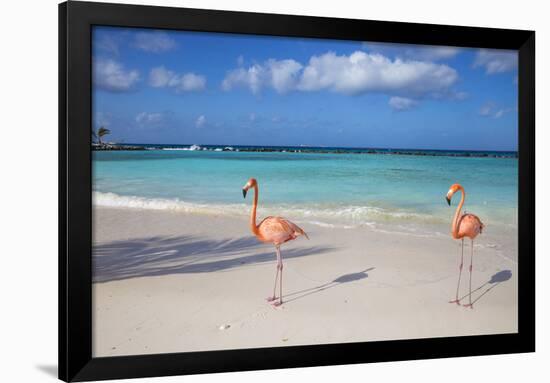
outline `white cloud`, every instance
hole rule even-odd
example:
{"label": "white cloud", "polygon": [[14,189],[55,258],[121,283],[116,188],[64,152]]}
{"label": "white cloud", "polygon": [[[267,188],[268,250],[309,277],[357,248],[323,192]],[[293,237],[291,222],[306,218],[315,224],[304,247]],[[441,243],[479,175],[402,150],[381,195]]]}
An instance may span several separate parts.
{"label": "white cloud", "polygon": [[487,102],[480,108],[479,113],[482,116],[487,117],[491,117],[496,119],[500,118],[506,114],[517,110],[516,108],[498,108],[495,103],[491,102]]}
{"label": "white cloud", "polygon": [[176,76],[174,72],[170,71],[163,67],[157,67],[150,70],[149,80],[149,84],[154,87],[164,87],[168,85],[173,77]]}
{"label": "white cloud", "polygon": [[196,120],[195,122],[195,126],[198,128],[200,128],[204,126],[206,122],[206,117],[204,115],[200,115]]}
{"label": "white cloud", "polygon": [[397,111],[403,111],[408,110],[416,106],[418,103],[417,101],[409,98],[395,96],[390,98],[388,103],[392,109],[396,110]]}
{"label": "white cloud", "polygon": [[496,111],[494,115],[494,118],[499,118],[503,116],[506,111],[507,110],[501,109],[497,111]]}
{"label": "white cloud", "polygon": [[176,41],[166,34],[166,33],[158,31],[152,32],[140,32],[135,35],[134,43],[133,45],[137,48],[147,52],[156,53],[160,53],[172,50],[177,46]]}
{"label": "white cloud", "polygon": [[227,91],[240,86],[249,88],[251,92],[255,94],[258,93],[262,85],[262,81],[261,77],[263,77],[262,73],[264,70],[262,66],[255,64],[247,69],[241,68],[236,69],[231,71],[227,73],[222,83],[222,89]]}
{"label": "white cloud", "polygon": [[497,110],[494,114],[494,118],[500,118],[506,114],[518,110],[515,108],[504,108]]}
{"label": "white cloud", "polygon": [[203,76],[195,74],[191,72],[190,73],[186,73],[181,76],[177,89],[183,91],[196,91],[205,89],[206,83],[206,78]]}
{"label": "white cloud", "polygon": [[487,104],[482,105],[481,109],[480,107],[479,114],[482,116],[488,116],[492,113],[495,106],[494,103],[490,102],[485,103]]}
{"label": "white cloud", "polygon": [[456,82],[458,78],[457,72],[447,65],[421,61],[396,59],[392,60],[380,54],[357,51],[349,55],[337,55],[331,51],[319,56],[312,56],[306,66],[292,59],[282,60],[271,59],[261,64],[255,64],[247,68],[238,68],[227,73],[222,83],[222,89],[229,90],[239,86],[247,88],[256,95],[263,87],[270,87],[279,93],[284,93],[292,90],[299,91],[315,91],[326,90],[350,95],[371,92],[378,92],[409,97],[438,96],[445,94],[452,94],[450,89]]}
{"label": "white cloud", "polygon": [[270,83],[277,92],[284,93],[292,89],[296,82],[299,72],[302,68],[302,65],[296,61],[291,59],[283,60],[278,61],[278,60],[271,59],[267,61],[267,65]]}
{"label": "white cloud", "polygon": [[206,85],[206,77],[191,72],[183,74],[178,74],[165,68],[166,67],[160,66],[152,69],[149,76],[149,84],[153,87],[169,87],[174,89],[179,92],[198,91],[205,89]]}
{"label": "white cloud", "polygon": [[228,72],[222,83],[222,89],[227,90],[240,87],[249,88],[252,93],[256,94],[260,91],[262,87],[270,86],[279,93],[286,93],[294,88],[298,78],[302,65],[296,61],[291,59],[282,60],[270,59],[263,64],[255,64],[247,68],[240,67]]}
{"label": "white cloud", "polygon": [[507,72],[517,68],[518,62],[518,57],[517,52],[513,51],[499,50],[481,49],[477,52],[473,67],[484,67],[487,74],[493,74]]}
{"label": "white cloud", "polygon": [[96,86],[101,89],[114,92],[123,92],[133,90],[140,77],[138,70],[126,70],[123,65],[114,60],[106,59],[108,60],[99,59],[93,61],[93,81]]}
{"label": "white cloud", "polygon": [[331,51],[320,56],[313,56],[304,70],[301,80],[298,85],[299,89],[309,91],[325,89],[346,94],[356,94],[368,92],[375,92],[422,95],[439,93],[447,91],[458,79],[458,74],[454,69],[446,65],[428,62],[398,59],[392,60],[380,54],[369,54],[361,51],[357,51],[348,56],[344,55],[339,56]]}

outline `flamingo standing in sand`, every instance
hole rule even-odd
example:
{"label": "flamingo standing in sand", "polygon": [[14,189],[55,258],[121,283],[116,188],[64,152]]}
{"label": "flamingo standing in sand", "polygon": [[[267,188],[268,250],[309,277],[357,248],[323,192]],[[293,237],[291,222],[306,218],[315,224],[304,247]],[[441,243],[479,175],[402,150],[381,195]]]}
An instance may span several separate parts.
{"label": "flamingo standing in sand", "polygon": [[464,238],[467,237],[471,239],[471,257],[469,271],[470,276],[469,285],[469,303],[463,306],[473,308],[471,297],[472,291],[471,284],[472,280],[473,258],[474,239],[482,232],[484,225],[476,215],[467,213],[461,214],[461,210],[464,204],[465,198],[465,189],[459,184],[453,184],[450,188],[446,196],[446,200],[450,207],[452,197],[456,192],[460,190],[462,195],[460,202],[453,217],[451,234],[454,239],[461,239],[462,243],[461,258],[458,281],[455,299],[450,301],[449,303],[455,303],[459,306],[460,302],[458,296],[463,265],[464,247]]}
{"label": "flamingo standing in sand", "polygon": [[[280,250],[280,246],[284,243],[296,239],[298,235],[303,235],[309,239],[306,233],[299,227],[295,224],[281,217],[268,216],[256,226],[256,212],[257,208],[259,191],[257,180],[251,177],[242,189],[244,199],[247,193],[250,188],[254,188],[254,196],[253,205],[250,217],[250,228],[252,232],[257,238],[260,241],[273,244],[276,248],[277,262],[277,269],[273,291],[273,295],[267,298],[267,302],[272,302],[275,306],[279,306],[283,303],[282,298],[282,283],[283,265]],[[275,294],[279,273],[280,275],[279,285],[280,289],[279,299],[277,303]]]}

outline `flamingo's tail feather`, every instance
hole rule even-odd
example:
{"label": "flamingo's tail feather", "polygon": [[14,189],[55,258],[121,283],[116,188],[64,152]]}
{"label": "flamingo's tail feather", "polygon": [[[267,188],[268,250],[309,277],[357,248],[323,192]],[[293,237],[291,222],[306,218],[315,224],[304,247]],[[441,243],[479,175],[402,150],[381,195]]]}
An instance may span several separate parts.
{"label": "flamingo's tail feather", "polygon": [[309,240],[309,238],[306,232],[301,228],[297,226],[296,225],[297,230],[296,231],[300,234],[304,236]]}
{"label": "flamingo's tail feather", "polygon": [[286,221],[290,226],[293,231],[294,231],[294,235],[304,235],[309,241],[309,238],[306,232],[301,228],[297,225],[289,221]]}

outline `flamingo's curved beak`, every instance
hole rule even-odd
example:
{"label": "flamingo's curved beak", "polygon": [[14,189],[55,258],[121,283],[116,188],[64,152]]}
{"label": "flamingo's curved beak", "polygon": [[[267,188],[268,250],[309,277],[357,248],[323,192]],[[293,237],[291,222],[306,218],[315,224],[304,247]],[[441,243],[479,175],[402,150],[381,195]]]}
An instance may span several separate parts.
{"label": "flamingo's curved beak", "polygon": [[246,189],[242,189],[243,197],[244,198],[246,198],[247,190]]}
{"label": "flamingo's curved beak", "polygon": [[451,200],[447,195],[445,198],[449,206],[451,205]]}

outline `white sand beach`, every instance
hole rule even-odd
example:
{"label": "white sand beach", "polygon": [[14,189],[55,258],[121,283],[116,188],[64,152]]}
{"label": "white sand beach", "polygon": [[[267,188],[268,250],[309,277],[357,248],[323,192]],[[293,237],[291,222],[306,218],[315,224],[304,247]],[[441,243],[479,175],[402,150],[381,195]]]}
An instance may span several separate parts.
{"label": "white sand beach", "polygon": [[[162,211],[97,207],[94,212],[93,356],[108,356],[298,345],[517,332],[517,263],[503,255],[499,246],[488,246],[483,234],[476,242],[472,285],[474,309],[447,303],[454,296],[458,274],[460,243],[449,236],[427,236],[377,231],[369,228],[337,229],[299,223],[309,233],[310,241],[302,237],[283,246],[284,274],[283,286],[284,304],[275,308],[264,300],[272,291],[275,274],[275,254],[273,246],[259,243],[249,231],[246,218]],[[469,241],[466,242],[461,296],[466,295],[468,286]]]}

